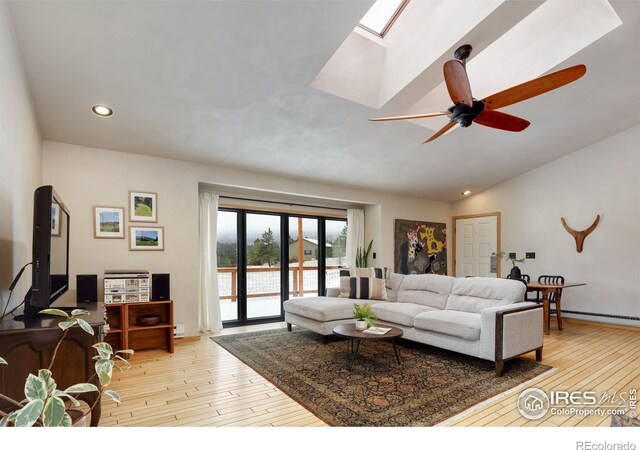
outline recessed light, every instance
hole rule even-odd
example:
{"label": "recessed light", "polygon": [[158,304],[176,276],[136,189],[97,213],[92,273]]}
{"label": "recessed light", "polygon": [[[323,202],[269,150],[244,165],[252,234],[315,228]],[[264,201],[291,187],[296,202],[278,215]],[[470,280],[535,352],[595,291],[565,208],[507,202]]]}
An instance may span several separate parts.
{"label": "recessed light", "polygon": [[462,195],[467,196],[471,194],[471,191],[469,190],[464,190],[466,191],[462,192]]}
{"label": "recessed light", "polygon": [[98,116],[103,117],[110,117],[113,115],[113,111],[110,107],[103,105],[95,105],[91,108],[92,112]]}

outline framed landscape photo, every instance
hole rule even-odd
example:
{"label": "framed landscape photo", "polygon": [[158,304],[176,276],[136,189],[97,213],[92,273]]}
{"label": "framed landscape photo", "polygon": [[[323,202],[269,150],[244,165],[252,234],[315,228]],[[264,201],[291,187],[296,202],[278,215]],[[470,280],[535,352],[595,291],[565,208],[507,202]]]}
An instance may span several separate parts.
{"label": "framed landscape photo", "polygon": [[164,250],[164,227],[146,227],[130,226],[129,229],[130,251],[138,251],[142,250],[147,251],[160,251]]}
{"label": "framed landscape photo", "polygon": [[61,236],[60,225],[60,207],[58,203],[52,203],[51,208],[51,235],[57,237]]}
{"label": "framed landscape photo", "polygon": [[150,193],[130,191],[130,222],[142,222],[157,223],[157,193]]}
{"label": "framed landscape photo", "polygon": [[94,209],[94,238],[99,239],[125,239],[124,222],[125,207],[108,207],[96,206]]}

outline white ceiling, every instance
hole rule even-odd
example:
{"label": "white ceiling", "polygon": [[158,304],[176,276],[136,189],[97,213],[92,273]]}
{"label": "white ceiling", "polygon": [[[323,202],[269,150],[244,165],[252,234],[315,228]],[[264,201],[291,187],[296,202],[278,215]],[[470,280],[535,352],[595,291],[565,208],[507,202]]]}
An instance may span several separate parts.
{"label": "white ceiling", "polygon": [[[623,24],[554,68],[558,69],[581,63],[587,66],[585,78],[551,93],[504,109],[533,122],[523,133],[509,133],[478,126],[460,130],[425,146],[420,144],[431,132],[412,123],[370,123],[368,117],[406,112],[388,108],[378,111],[309,87],[313,80],[368,9],[372,1],[190,2],[8,2],[43,136],[49,140],[232,167],[304,179],[452,201],[458,199],[465,188],[477,192],[577,150],[640,123],[640,54],[636,47],[640,39],[640,2],[610,2]],[[108,120],[94,117],[90,112],[91,104],[104,103],[113,107],[116,115]]]}

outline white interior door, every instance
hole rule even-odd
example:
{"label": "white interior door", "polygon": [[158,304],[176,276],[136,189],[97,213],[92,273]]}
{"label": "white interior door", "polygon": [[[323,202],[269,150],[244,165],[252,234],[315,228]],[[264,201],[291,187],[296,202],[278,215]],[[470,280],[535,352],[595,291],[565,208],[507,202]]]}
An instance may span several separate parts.
{"label": "white interior door", "polygon": [[497,242],[498,238],[497,223],[497,216],[491,216],[457,219],[455,224],[456,230],[456,276],[461,277],[470,276],[497,277],[497,270],[495,259],[493,265],[491,256],[492,252],[497,252]]}

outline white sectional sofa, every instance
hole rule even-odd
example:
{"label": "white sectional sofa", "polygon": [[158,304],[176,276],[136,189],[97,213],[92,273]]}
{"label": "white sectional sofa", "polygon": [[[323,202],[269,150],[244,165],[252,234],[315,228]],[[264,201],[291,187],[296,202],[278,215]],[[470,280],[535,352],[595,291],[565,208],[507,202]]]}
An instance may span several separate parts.
{"label": "white sectional sofa", "polygon": [[541,305],[524,301],[526,286],[519,281],[490,278],[456,278],[439,275],[404,275],[389,273],[387,280],[387,300],[358,300],[339,297],[339,289],[329,289],[326,297],[313,297],[293,298],[284,302],[285,318],[290,332],[293,324],[321,334],[325,337],[332,334],[335,325],[353,322],[353,304],[369,303],[378,318],[378,323],[396,326],[404,331],[403,338],[488,360],[495,362],[497,376],[503,375],[505,361],[532,351],[536,351],[536,360],[541,361],[543,344],[543,311]]}

